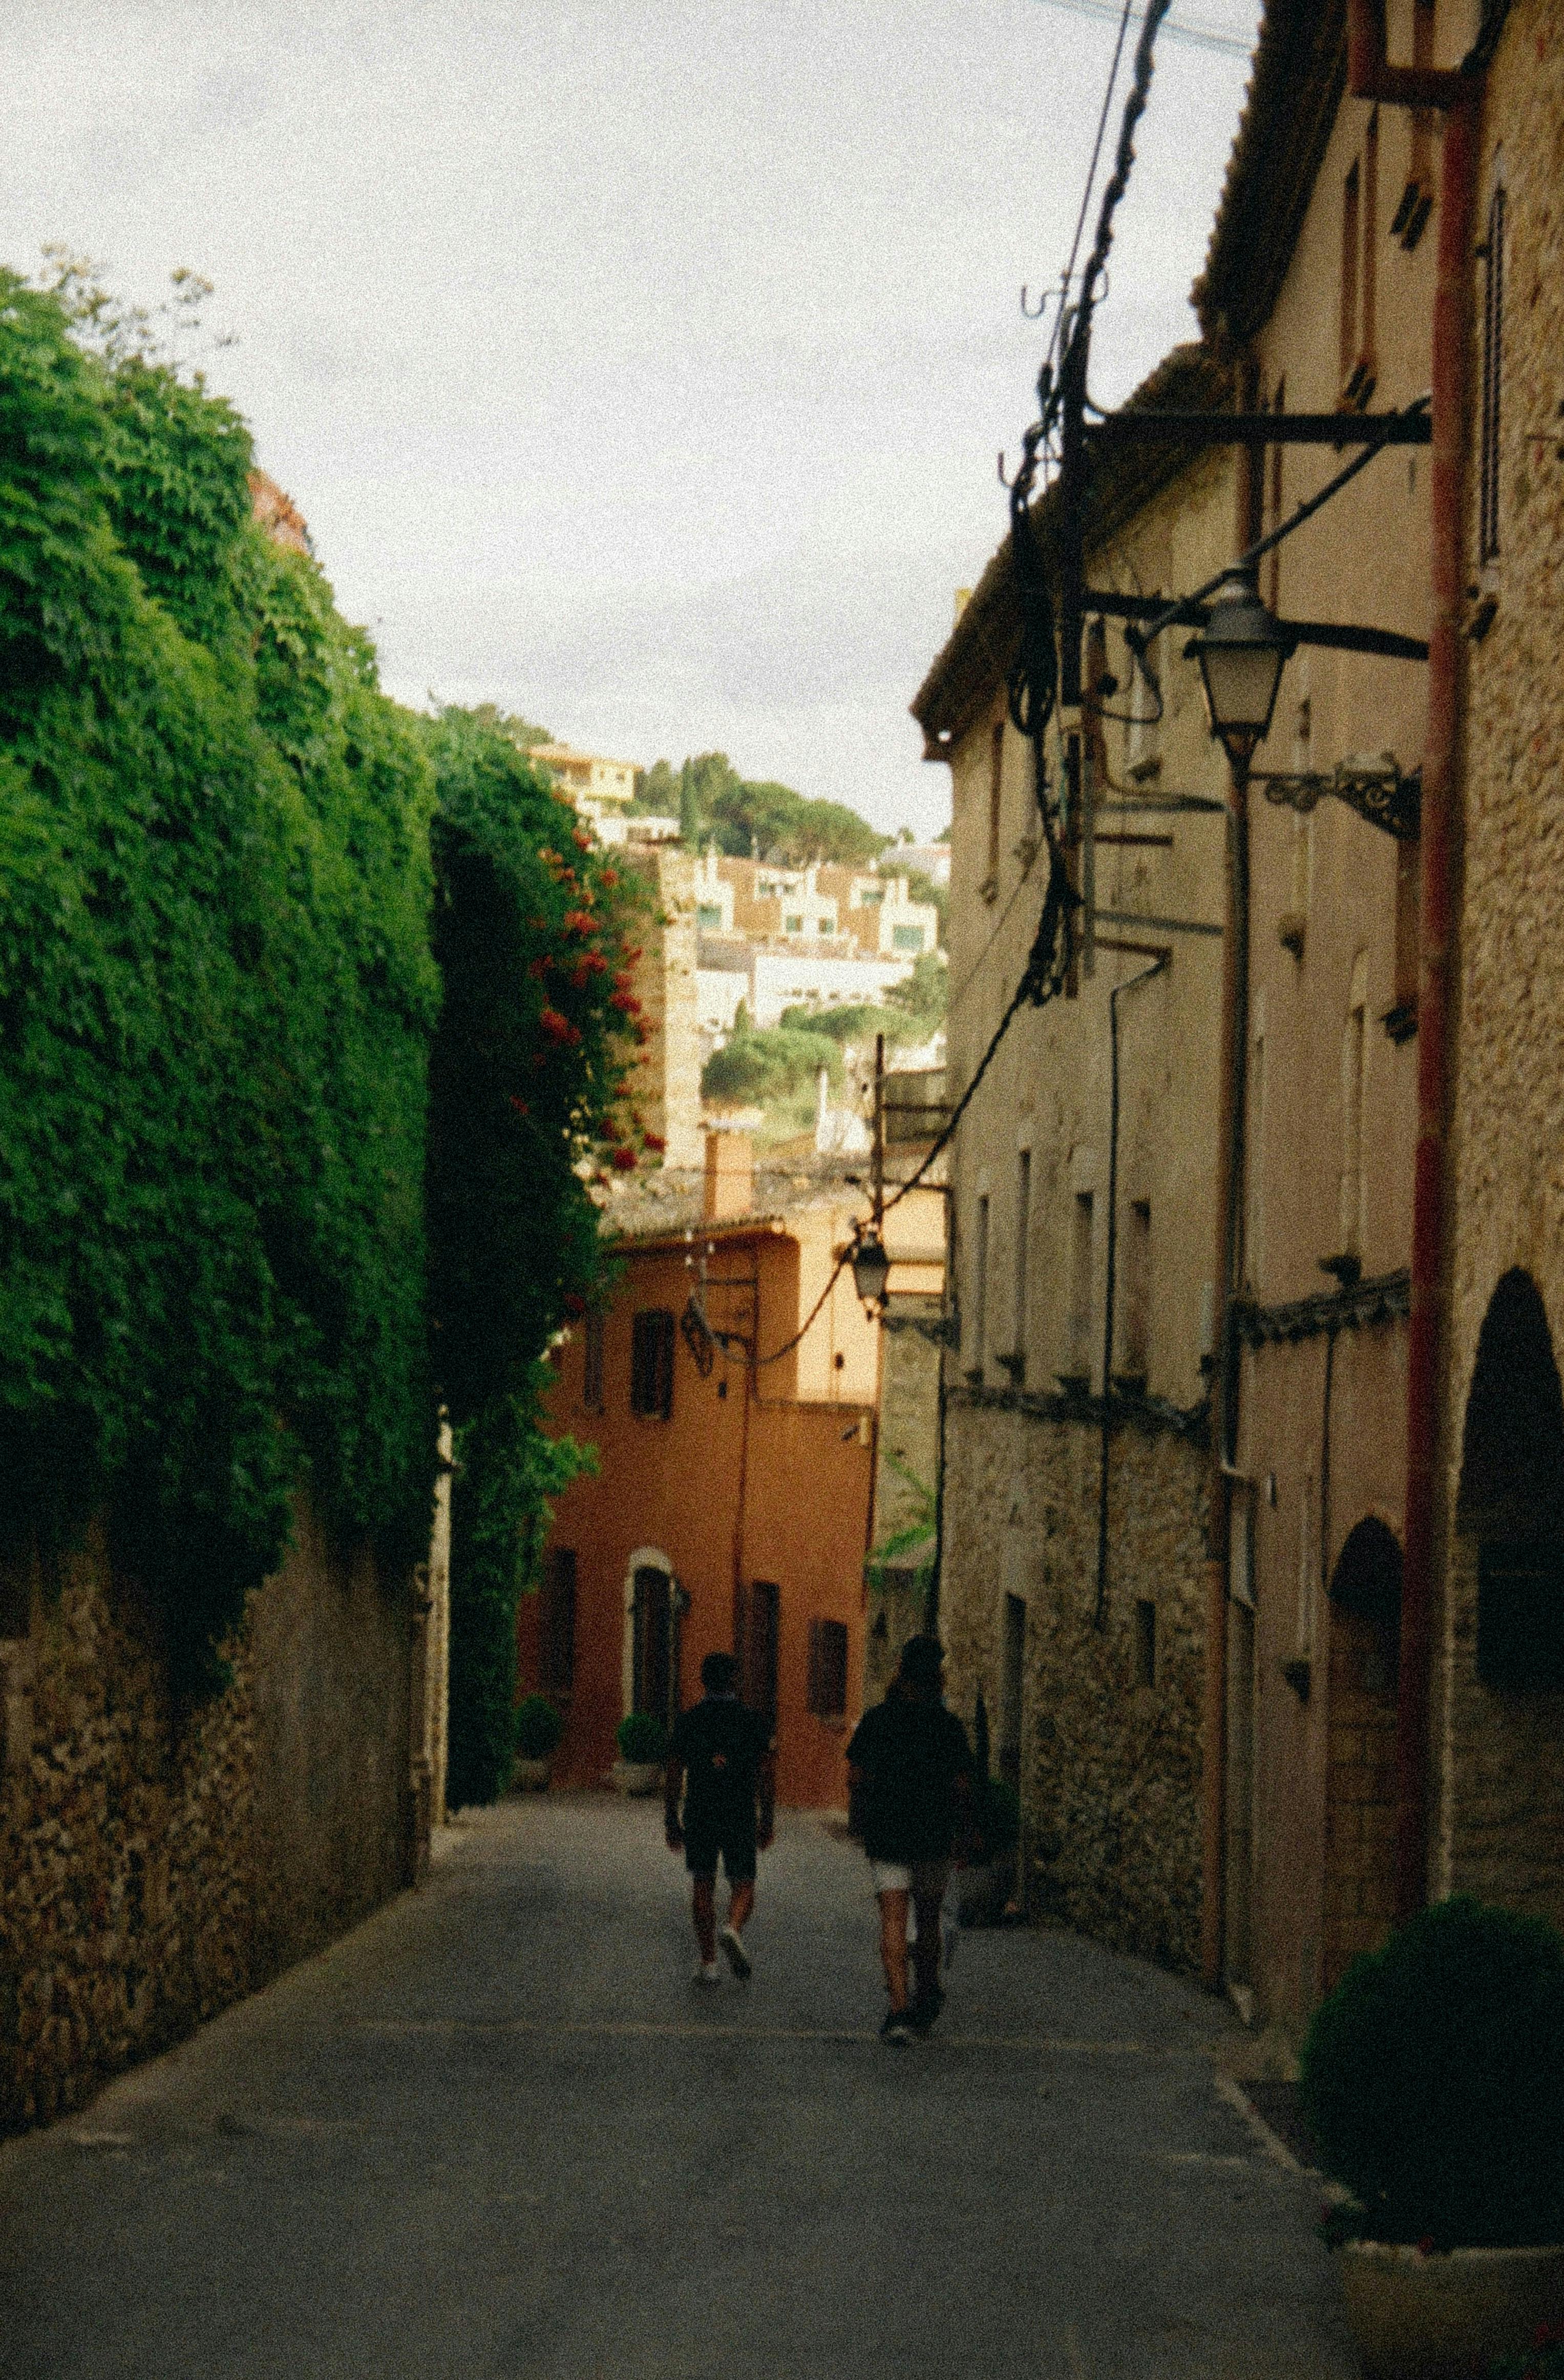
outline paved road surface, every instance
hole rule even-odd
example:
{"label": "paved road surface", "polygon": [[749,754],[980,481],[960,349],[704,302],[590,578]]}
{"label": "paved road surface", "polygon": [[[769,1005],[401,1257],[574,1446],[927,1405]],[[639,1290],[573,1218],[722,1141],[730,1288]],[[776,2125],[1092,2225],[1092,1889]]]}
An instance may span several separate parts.
{"label": "paved road surface", "polygon": [[761,1875],[752,1985],[696,1991],[679,1864],[661,1849],[656,1806],[565,1795],[513,1802],[450,1831],[430,1885],[48,2131],[0,2146],[0,2375],[11,2380],[1351,2380],[1330,2264],[1311,2237],[1315,2188],[1276,2160],[1216,2090],[1214,2055],[1228,2022],[1207,1998],[1156,1971],[1057,1932],[964,1935],[940,2034],[902,2053],[875,2039],[882,2006],[865,1862],[816,1818],[790,1815]]}

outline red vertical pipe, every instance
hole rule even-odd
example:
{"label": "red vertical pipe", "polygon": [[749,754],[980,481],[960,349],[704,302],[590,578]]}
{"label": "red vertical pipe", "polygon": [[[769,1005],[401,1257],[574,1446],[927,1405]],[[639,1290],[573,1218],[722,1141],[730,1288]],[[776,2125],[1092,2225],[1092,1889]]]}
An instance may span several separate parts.
{"label": "red vertical pipe", "polygon": [[1431,363],[1432,397],[1429,674],[1422,797],[1417,1143],[1414,1167],[1411,1311],[1408,1356],[1407,1464],[1397,1740],[1396,1915],[1403,1923],[1424,1906],[1427,1896],[1430,1716],[1445,1320],[1446,1145],[1449,1118],[1459,811],[1460,639],[1463,574],[1467,350],[1482,85],[1479,75],[1390,67],[1385,58],[1383,0],[1349,0],[1349,77],[1352,95],[1388,103],[1437,106],[1445,110]]}
{"label": "red vertical pipe", "polygon": [[1443,140],[1432,369],[1431,524],[1429,695],[1423,775],[1418,1051],[1418,1128],[1415,1163],[1408,1375],[1406,1505],[1397,1749],[1397,1915],[1403,1923],[1426,1900],[1430,1716],[1442,1373],[1445,1343],[1446,1143],[1449,1119],[1459,815],[1460,639],[1464,553],[1464,469],[1470,262],[1475,207],[1479,117],[1478,90],[1471,83],[1446,114]]}

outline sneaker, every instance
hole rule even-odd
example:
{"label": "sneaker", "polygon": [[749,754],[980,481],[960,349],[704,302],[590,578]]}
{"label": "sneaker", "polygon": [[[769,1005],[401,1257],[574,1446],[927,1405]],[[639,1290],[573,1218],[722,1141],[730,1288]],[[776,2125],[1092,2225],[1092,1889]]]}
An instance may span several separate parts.
{"label": "sneaker", "polygon": [[921,2036],[927,2035],[938,2019],[945,2004],[945,1994],[937,1985],[929,1996],[919,1995],[915,2000],[909,2012],[909,2022],[914,2031]]}
{"label": "sneaker", "polygon": [[908,2011],[888,2010],[879,2031],[879,2038],[888,2045],[900,2047],[909,2046],[913,2038],[913,2031]]}
{"label": "sneaker", "polygon": [[721,1981],[721,1973],[716,1961],[698,1963],[695,1971],[694,1981],[703,1986],[717,1986]]}
{"label": "sneaker", "polygon": [[739,1981],[748,1981],[752,1973],[752,1962],[744,1947],[740,1934],[732,1925],[725,1925],[720,1931],[719,1943],[734,1975]]}

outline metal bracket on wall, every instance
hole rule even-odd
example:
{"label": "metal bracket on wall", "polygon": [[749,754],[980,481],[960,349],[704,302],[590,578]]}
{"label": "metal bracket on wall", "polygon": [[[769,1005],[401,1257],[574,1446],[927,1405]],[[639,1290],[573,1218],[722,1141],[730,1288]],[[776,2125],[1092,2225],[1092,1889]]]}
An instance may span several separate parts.
{"label": "metal bracket on wall", "polygon": [[1391,754],[1376,759],[1345,760],[1328,772],[1255,774],[1250,782],[1260,786],[1268,802],[1307,815],[1324,796],[1340,799],[1369,823],[1400,841],[1416,840],[1421,829],[1421,771],[1403,773]]}

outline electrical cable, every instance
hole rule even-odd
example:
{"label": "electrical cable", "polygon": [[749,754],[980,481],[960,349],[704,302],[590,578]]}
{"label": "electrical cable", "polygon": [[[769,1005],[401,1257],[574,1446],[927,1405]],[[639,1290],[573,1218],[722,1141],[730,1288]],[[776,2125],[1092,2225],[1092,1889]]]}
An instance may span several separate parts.
{"label": "electrical cable", "polygon": [[[1045,363],[1037,386],[1043,417],[1024,434],[1022,463],[1009,492],[1023,627],[1022,652],[1006,688],[1012,720],[1034,747],[1036,794],[1049,868],[1041,916],[1023,975],[966,1087],[919,1166],[881,1207],[881,1216],[891,1211],[917,1186],[947,1148],[1022,1006],[1041,1006],[1062,990],[1070,962],[1069,918],[1082,900],[1069,880],[1049,800],[1044,740],[1058,683],[1058,656],[1051,594],[1044,561],[1032,532],[1029,504],[1050,408],[1049,367]],[[1157,33],[1172,0],[1147,0],[1136,49],[1135,76],[1121,118],[1114,171],[1104,192],[1094,243],[1071,332],[1071,342],[1089,339],[1091,306],[1111,247],[1113,219],[1134,164],[1134,132],[1149,97]],[[794,1352],[818,1318],[853,1253],[843,1249],[809,1316],[787,1342],[753,1361],[756,1370]],[[1101,115],[1105,126],[1120,62],[1118,50]],[[1084,225],[1102,136],[1100,129],[1081,216]],[[1124,0],[1120,48],[1132,13],[1131,0]]]}
{"label": "electrical cable", "polygon": [[[1248,60],[1254,45],[1250,40],[1215,26],[1191,20],[1170,18],[1163,29],[1169,40],[1219,55]],[[1117,0],[1043,0],[1043,4],[1075,15],[1110,23],[1118,12]],[[1134,11],[1137,21],[1141,12]]]}
{"label": "electrical cable", "polygon": [[[1098,119],[1086,180],[1084,188],[1071,249],[1061,280],[1059,308],[1047,353],[1045,369],[1052,363],[1066,316],[1069,295],[1096,177],[1126,37],[1133,12],[1133,0],[1122,0],[1118,32]],[[1102,14],[1111,15],[1112,0],[1103,0]]]}

